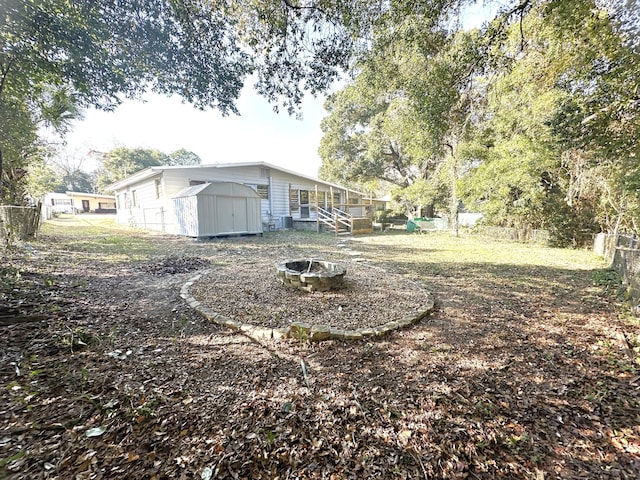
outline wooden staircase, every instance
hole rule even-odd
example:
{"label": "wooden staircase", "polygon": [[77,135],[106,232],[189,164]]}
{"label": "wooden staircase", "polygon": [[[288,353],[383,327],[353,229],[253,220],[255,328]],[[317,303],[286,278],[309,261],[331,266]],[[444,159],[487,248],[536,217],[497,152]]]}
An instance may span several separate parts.
{"label": "wooden staircase", "polygon": [[325,226],[325,229],[338,235],[350,235],[353,229],[353,216],[348,213],[333,207],[331,211],[318,207],[317,210],[317,218],[319,223]]}

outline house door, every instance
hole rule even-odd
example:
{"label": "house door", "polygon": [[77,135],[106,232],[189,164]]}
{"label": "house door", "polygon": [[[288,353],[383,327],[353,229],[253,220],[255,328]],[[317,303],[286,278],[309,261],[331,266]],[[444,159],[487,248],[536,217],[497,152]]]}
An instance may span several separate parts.
{"label": "house door", "polygon": [[300,190],[300,199],[299,203],[300,205],[300,218],[310,218],[310,209],[309,190]]}
{"label": "house door", "polygon": [[83,212],[88,212],[90,211],[90,207],[89,200],[82,200],[82,206]]}

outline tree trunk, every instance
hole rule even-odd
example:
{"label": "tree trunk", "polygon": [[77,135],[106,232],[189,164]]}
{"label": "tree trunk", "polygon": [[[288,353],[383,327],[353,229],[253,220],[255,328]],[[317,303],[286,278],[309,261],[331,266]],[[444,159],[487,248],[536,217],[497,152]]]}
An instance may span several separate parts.
{"label": "tree trunk", "polygon": [[3,182],[2,178],[3,168],[2,154],[2,150],[0,147],[0,204],[2,203],[3,197]]}
{"label": "tree trunk", "polygon": [[453,153],[453,148],[452,150],[451,178],[451,187],[450,210],[451,225],[455,235],[457,238],[459,235],[459,226],[458,222],[459,208],[459,199],[457,193],[457,188],[456,183],[458,171],[457,166],[457,160]]}
{"label": "tree trunk", "polygon": [[423,217],[430,218],[434,218],[435,214],[434,209],[434,204],[432,203],[424,207],[422,212],[421,213]]}

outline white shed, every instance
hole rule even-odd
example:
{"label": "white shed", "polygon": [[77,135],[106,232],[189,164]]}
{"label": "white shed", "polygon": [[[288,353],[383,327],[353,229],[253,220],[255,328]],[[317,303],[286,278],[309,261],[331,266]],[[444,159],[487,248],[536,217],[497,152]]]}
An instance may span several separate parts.
{"label": "white shed", "polygon": [[262,234],[261,199],[258,193],[248,186],[232,182],[212,182],[197,185],[186,188],[176,194],[173,199],[179,234],[191,237],[207,237],[238,234]]}

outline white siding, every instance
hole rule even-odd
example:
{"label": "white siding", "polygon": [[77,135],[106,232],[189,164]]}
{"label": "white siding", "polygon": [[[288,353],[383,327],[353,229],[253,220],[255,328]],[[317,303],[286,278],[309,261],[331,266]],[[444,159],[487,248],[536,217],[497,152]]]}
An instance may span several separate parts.
{"label": "white siding", "polygon": [[[190,222],[196,222],[195,218],[182,219],[181,226],[175,212],[176,204],[173,200],[174,196],[193,182],[235,182],[246,185],[269,185],[269,200],[261,199],[258,207],[262,222],[268,221],[270,217],[276,220],[276,228],[284,228],[283,217],[300,218],[300,210],[291,213],[289,202],[289,189],[316,191],[324,191],[328,197],[331,187],[322,181],[307,178],[273,168],[266,168],[260,164],[218,167],[210,166],[161,169],[155,175],[115,192],[122,199],[122,194],[127,193],[127,207],[118,209],[117,222],[148,229],[165,231],[169,233],[180,234],[187,229],[192,233],[196,227]],[[207,212],[206,209],[217,209],[213,206],[196,205],[187,207],[185,203],[184,209],[195,208],[199,217],[206,216],[197,220],[197,235],[208,235],[211,230],[208,225],[204,231],[202,220],[217,212]],[[346,201],[345,190],[334,186],[333,193],[339,193],[341,203]],[[156,199],[156,179],[161,179],[162,198]],[[138,206],[130,206],[133,190],[136,192]],[[317,217],[315,210],[310,208],[309,220],[313,220]],[[248,210],[248,218],[256,218]],[[251,224],[250,229],[255,229]]]}
{"label": "white siding", "polygon": [[127,187],[126,190],[117,192],[118,198],[118,207],[124,207],[117,210],[117,219],[118,223],[127,224],[131,226],[147,229],[165,231],[166,229],[166,215],[163,207],[164,203],[164,198],[156,199],[156,190],[155,177]]}
{"label": "white siding", "polygon": [[[315,192],[317,187],[318,192],[326,192],[326,196],[329,197],[331,189],[329,185],[321,181],[315,181],[283,172],[274,171],[272,175],[273,204],[274,216],[280,219],[286,216],[290,216],[294,219],[300,219],[300,210],[291,212],[289,202],[289,190],[307,190],[310,192]],[[341,194],[341,201],[345,200],[344,190],[334,187],[332,192]],[[309,216],[309,220],[316,220],[316,215],[315,209],[311,208]],[[312,208],[316,203],[312,202]],[[281,223],[278,227],[284,227]]]}

